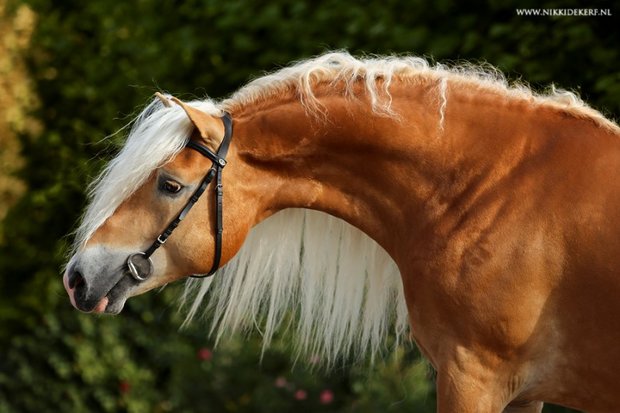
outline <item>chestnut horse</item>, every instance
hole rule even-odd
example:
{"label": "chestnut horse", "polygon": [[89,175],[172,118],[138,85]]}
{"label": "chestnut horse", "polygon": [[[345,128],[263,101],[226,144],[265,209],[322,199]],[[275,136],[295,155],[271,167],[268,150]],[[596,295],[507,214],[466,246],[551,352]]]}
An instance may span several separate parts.
{"label": "chestnut horse", "polygon": [[[196,313],[200,301],[208,295],[216,336],[259,325],[267,342],[279,326],[298,334],[301,350],[322,352],[329,359],[381,349],[390,330],[399,338],[412,338],[437,370],[438,411],[446,413],[539,412],[546,401],[593,412],[619,411],[620,339],[620,178],[620,128],[569,92],[554,90],[537,95],[524,86],[509,85],[497,71],[475,67],[430,66],[423,58],[399,57],[357,59],[345,53],[328,53],[256,79],[225,100],[184,102],[159,95],[135,120],[125,145],[91,188],[91,203],[78,230],[74,252],[63,279],[73,305],[83,311],[119,313],[127,298],[184,277],[225,265],[212,279],[188,282],[185,298],[195,300],[189,315]],[[149,248],[181,210],[185,218],[157,251]],[[203,197],[189,198],[206,187]]]}

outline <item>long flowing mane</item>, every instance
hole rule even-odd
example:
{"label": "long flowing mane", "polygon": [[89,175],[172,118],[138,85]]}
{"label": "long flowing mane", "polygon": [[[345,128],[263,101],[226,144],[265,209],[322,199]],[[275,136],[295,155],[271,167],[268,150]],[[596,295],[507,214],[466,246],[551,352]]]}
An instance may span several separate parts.
{"label": "long flowing mane", "polygon": [[274,333],[281,327],[296,332],[298,353],[321,354],[325,364],[330,365],[340,356],[374,354],[382,348],[390,331],[394,332],[395,344],[406,338],[408,330],[408,317],[400,275],[394,262],[376,243],[362,232],[341,220],[320,212],[298,209],[288,209],[272,216],[253,229],[237,256],[213,277],[206,280],[191,280],[187,282],[183,300],[191,303],[188,321],[197,313],[204,298],[208,295],[207,314],[213,315],[211,333],[216,335],[218,340],[228,334],[257,328],[263,335],[264,349],[268,346]]}
{"label": "long flowing mane", "polygon": [[[388,255],[369,237],[342,221],[322,213],[304,210],[287,210],[273,216],[253,229],[240,253],[211,279],[201,281],[189,280],[182,300],[189,309],[188,322],[200,311],[202,301],[208,296],[207,310],[214,316],[211,332],[220,338],[233,332],[256,328],[263,334],[266,347],[278,328],[289,329],[297,334],[299,351],[323,354],[328,365],[340,356],[381,350],[392,330],[397,342],[408,338],[407,311],[398,269]],[[308,59],[252,81],[227,99],[220,101],[193,101],[188,104],[215,115],[225,110],[233,114],[282,95],[295,94],[311,115],[321,115],[323,109],[314,92],[319,84],[342,85],[333,91],[357,99],[353,86],[363,82],[363,90],[377,116],[399,117],[391,108],[391,90],[408,82],[431,81],[436,85],[439,128],[443,127],[445,109],[449,104],[448,85],[491,90],[506,97],[556,109],[572,116],[590,120],[601,127],[618,131],[618,126],[587,105],[572,92],[552,88],[547,94],[536,94],[525,85],[509,85],[505,78],[494,68],[468,65],[450,67],[433,65],[421,57],[375,57],[359,59],[343,52],[335,52]],[[176,155],[185,146],[191,131],[191,124],[180,107],[165,108],[156,98],[134,121],[125,145],[91,186],[89,207],[78,230],[74,248],[79,249],[118,207],[130,195],[159,167]]]}

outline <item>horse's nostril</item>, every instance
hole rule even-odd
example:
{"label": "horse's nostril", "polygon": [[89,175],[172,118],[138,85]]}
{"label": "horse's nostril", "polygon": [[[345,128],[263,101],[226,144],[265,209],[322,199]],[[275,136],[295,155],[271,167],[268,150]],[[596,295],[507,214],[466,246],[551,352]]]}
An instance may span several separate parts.
{"label": "horse's nostril", "polygon": [[70,288],[77,288],[84,284],[85,283],[84,278],[80,272],[76,270],[75,270],[70,273],[68,283]]}

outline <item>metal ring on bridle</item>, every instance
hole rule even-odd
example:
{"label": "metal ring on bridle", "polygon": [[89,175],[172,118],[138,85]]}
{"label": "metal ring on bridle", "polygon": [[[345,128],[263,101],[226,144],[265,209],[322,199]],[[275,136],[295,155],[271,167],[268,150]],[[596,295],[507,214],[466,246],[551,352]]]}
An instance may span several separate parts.
{"label": "metal ring on bridle", "polygon": [[153,263],[150,257],[147,257],[145,253],[139,252],[131,255],[127,260],[127,264],[128,270],[134,279],[140,282],[144,281],[152,275],[153,271]]}

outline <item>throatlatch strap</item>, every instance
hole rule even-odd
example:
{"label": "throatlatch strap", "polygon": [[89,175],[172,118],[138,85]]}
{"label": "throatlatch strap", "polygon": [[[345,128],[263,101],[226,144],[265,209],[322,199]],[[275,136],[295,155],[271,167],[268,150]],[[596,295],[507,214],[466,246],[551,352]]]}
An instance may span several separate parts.
{"label": "throatlatch strap", "polygon": [[232,136],[232,120],[227,112],[223,118],[225,130],[225,136],[216,155],[220,160],[224,160],[224,163],[217,161],[214,165],[216,168],[216,179],[215,194],[216,198],[215,207],[215,243],[214,260],[211,268],[207,274],[203,275],[191,275],[192,278],[205,278],[214,274],[218,269],[221,258],[223,231],[223,196],[222,173],[222,168],[226,165],[225,158],[227,154]]}
{"label": "throatlatch strap", "polygon": [[211,268],[207,274],[201,275],[191,275],[192,278],[205,278],[214,274],[218,269],[221,258],[222,239],[223,231],[223,218],[222,214],[223,208],[223,189],[221,177],[222,168],[217,168],[216,176],[215,197],[216,195],[215,210],[216,222],[215,241],[214,261]]}

